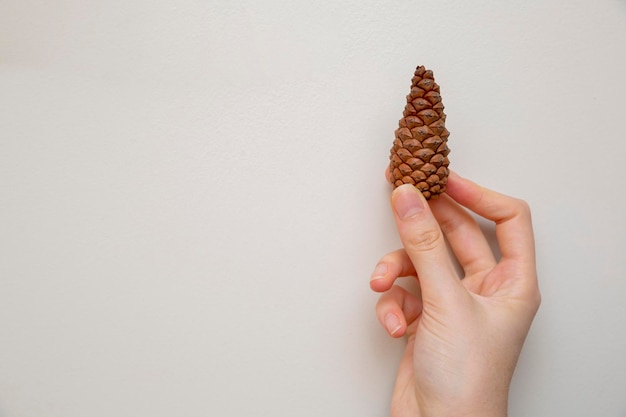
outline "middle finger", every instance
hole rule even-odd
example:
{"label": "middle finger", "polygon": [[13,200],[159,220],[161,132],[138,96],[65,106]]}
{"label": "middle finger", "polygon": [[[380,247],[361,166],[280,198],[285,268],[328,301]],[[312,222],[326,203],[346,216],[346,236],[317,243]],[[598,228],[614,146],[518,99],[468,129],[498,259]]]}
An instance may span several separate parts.
{"label": "middle finger", "polygon": [[496,259],[483,233],[474,218],[462,207],[453,200],[447,194],[443,194],[437,199],[430,202],[432,211],[449,243],[466,276],[489,270],[496,266]]}

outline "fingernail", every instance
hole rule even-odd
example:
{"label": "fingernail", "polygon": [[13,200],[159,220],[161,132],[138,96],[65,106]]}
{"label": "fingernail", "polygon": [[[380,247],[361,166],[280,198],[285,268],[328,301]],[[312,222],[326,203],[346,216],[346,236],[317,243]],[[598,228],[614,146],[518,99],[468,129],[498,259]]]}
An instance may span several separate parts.
{"label": "fingernail", "polygon": [[399,187],[395,190],[392,199],[395,212],[400,219],[406,219],[415,215],[424,209],[424,199],[420,191],[413,186],[408,184]]}
{"label": "fingernail", "polygon": [[382,263],[377,265],[371,275],[370,281],[372,281],[384,278],[388,270],[387,264]]}
{"label": "fingernail", "polygon": [[388,313],[385,317],[384,321],[387,329],[391,335],[395,335],[402,327],[400,320],[396,315],[392,313]]}

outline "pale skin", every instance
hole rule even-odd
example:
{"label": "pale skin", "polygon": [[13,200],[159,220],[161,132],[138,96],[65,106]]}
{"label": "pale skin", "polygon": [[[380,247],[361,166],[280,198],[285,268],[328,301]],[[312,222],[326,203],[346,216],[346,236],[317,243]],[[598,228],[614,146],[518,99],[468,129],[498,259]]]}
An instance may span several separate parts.
{"label": "pale skin", "polygon": [[[385,255],[378,263],[369,284],[373,290],[382,293],[376,307],[377,317],[388,333],[395,338],[406,337],[407,344],[399,365],[391,403],[391,417],[506,417],[510,382],[523,344],[540,302],[536,271],[534,241],[529,206],[523,201],[491,191],[451,172],[445,194],[427,203],[420,192],[410,185],[404,185],[393,190],[391,204],[403,248]],[[468,210],[494,223],[501,257],[497,260],[480,228]],[[398,278],[413,276],[417,282],[417,295],[393,284]],[[463,276],[459,277],[445,241],[463,270]]]}

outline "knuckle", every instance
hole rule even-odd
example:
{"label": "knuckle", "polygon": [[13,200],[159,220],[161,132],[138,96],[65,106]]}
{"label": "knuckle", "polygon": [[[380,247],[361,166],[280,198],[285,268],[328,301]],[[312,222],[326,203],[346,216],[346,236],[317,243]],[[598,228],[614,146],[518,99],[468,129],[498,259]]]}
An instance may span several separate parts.
{"label": "knuckle", "polygon": [[442,220],[439,224],[441,229],[444,234],[448,235],[452,233],[459,228],[462,224],[462,220],[466,220],[463,218],[464,219],[456,218],[449,218]]}
{"label": "knuckle", "polygon": [[516,198],[510,197],[506,203],[502,205],[500,215],[495,220],[497,224],[499,223],[508,221],[514,219],[520,219],[526,221],[531,221],[531,210],[529,204],[524,200]]}
{"label": "knuckle", "polygon": [[515,211],[525,217],[530,217],[531,213],[530,205],[524,200],[520,199],[516,199],[515,202]]}
{"label": "knuckle", "polygon": [[405,245],[409,250],[422,252],[426,252],[431,251],[438,246],[442,236],[441,230],[432,228],[434,229],[428,229],[418,233],[413,233],[405,238]]}
{"label": "knuckle", "polygon": [[541,291],[537,290],[534,295],[532,302],[535,310],[536,311],[538,310],[540,306],[542,301],[542,297],[540,292]]}
{"label": "knuckle", "polygon": [[533,287],[528,289],[528,290],[524,297],[525,303],[529,311],[534,314],[538,311],[541,305],[542,297],[539,288],[536,286]]}

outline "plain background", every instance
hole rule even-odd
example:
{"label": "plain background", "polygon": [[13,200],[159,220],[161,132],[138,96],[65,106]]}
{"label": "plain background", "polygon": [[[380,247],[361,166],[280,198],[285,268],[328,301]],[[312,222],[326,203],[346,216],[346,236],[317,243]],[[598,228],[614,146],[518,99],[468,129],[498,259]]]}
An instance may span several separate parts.
{"label": "plain background", "polygon": [[159,416],[385,416],[402,341],[390,340],[376,322],[368,278],[378,258],[399,246],[388,203],[390,189],[382,176],[415,65],[433,68],[447,108],[452,168],[483,185],[527,200],[533,209],[543,303],[522,355],[511,391],[510,417],[626,416],[626,228],[625,213],[626,89],[626,0],[438,1],[170,1],[0,0],[0,417]]}

